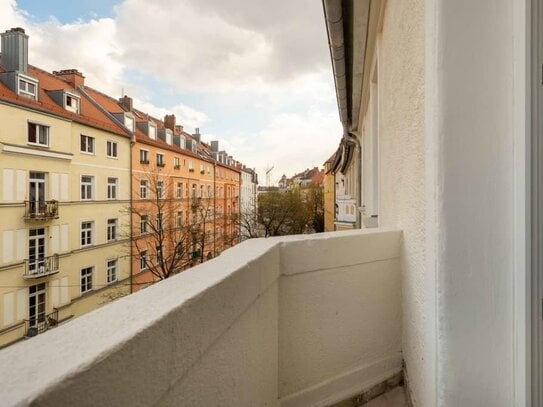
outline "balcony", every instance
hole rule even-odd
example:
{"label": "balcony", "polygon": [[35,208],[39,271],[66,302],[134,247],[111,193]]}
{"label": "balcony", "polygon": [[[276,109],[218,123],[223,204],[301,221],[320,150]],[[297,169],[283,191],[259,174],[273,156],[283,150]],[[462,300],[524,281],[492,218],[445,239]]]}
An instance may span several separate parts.
{"label": "balcony", "polygon": [[55,254],[55,255],[34,260],[25,260],[25,272],[23,276],[24,279],[32,279],[44,277],[48,275],[54,274],[59,271],[59,256]]}
{"label": "balcony", "polygon": [[58,219],[58,201],[54,200],[49,201],[25,201],[25,211],[24,218],[27,220],[43,220]]}
{"label": "balcony", "polygon": [[29,338],[45,332],[51,328],[58,326],[58,310],[54,308],[54,311],[44,317],[34,321],[25,320],[25,330],[26,334],[25,337]]}
{"label": "balcony", "polygon": [[[366,400],[400,384],[402,368],[401,335],[401,279],[400,252],[401,232],[396,230],[371,229],[302,236],[249,240],[224,252],[218,257],[76,319],[29,341],[18,343],[0,352],[0,365],[11,367],[0,371],[3,405],[29,404],[64,405],[69,400],[71,404],[113,405],[276,406],[326,406],[353,399]],[[126,371],[135,373],[126,380]]]}

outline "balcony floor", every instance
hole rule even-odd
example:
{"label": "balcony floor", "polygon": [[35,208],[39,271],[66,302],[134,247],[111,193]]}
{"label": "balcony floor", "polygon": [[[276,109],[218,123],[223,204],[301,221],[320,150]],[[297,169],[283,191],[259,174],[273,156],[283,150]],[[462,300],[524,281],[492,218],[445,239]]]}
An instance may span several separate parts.
{"label": "balcony floor", "polygon": [[354,398],[335,404],[330,407],[408,407],[409,405],[406,398],[405,391],[403,386],[399,386],[385,393],[378,397],[367,402],[362,404]]}
{"label": "balcony floor", "polygon": [[408,405],[405,394],[403,386],[400,386],[382,395],[377,398],[372,400],[363,406],[365,407],[408,407]]}

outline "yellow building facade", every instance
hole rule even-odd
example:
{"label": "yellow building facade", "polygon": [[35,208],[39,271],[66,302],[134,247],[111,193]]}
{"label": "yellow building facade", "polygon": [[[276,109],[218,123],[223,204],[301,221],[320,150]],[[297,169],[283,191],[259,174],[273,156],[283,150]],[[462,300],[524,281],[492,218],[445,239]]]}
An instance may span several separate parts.
{"label": "yellow building facade", "polygon": [[[129,204],[130,166],[130,134],[100,113],[82,91],[83,76],[73,71],[60,71],[55,76],[30,66],[20,66],[10,70],[9,56],[4,53],[0,73],[0,242],[0,347],[26,337],[34,336],[67,320],[96,308],[129,291],[130,266],[121,231],[130,225],[125,207]],[[17,31],[15,41],[28,40],[23,31]],[[16,86],[11,86],[6,75],[14,75]],[[24,87],[21,82],[28,81],[32,86]]]}

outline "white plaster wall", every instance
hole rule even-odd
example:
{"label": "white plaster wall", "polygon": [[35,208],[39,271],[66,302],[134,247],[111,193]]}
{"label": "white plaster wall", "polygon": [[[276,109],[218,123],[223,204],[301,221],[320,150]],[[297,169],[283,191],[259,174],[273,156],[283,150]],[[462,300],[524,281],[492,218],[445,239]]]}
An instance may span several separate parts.
{"label": "white plaster wall", "polygon": [[279,303],[279,393],[282,407],[322,406],[340,401],[390,377],[401,370],[401,306],[400,251],[401,233],[394,231],[381,231],[374,232],[357,232],[337,238],[334,233],[320,235],[319,239],[290,242],[281,248],[281,273]]}
{"label": "white plaster wall", "polygon": [[[379,111],[380,196],[379,221],[380,226],[401,228],[404,235],[401,258],[402,264],[403,352],[407,367],[414,405],[432,407],[436,405],[436,342],[435,329],[436,323],[435,268],[427,266],[425,217],[427,212],[425,162],[425,0],[388,0],[386,4],[383,21],[383,29],[377,40]],[[366,116],[366,130],[370,122],[370,117]]]}
{"label": "white plaster wall", "polygon": [[401,370],[400,332],[401,327],[399,251],[402,232],[373,229],[369,231],[334,232],[310,236],[296,236],[277,239],[253,239],[226,251],[219,257],[163,282],[121,299],[43,334],[0,351],[0,366],[10,366],[0,370],[0,398],[2,405],[25,405],[31,403],[47,406],[68,405],[88,406],[147,405],[203,406],[319,406],[353,395]]}
{"label": "white plaster wall", "polygon": [[513,339],[513,153],[513,55],[512,0],[458,1],[437,0],[435,17],[437,44],[435,54],[428,56],[436,59],[437,75],[436,81],[437,133],[427,135],[436,138],[438,171],[437,206],[437,220],[439,224],[437,265],[439,270],[438,289],[438,311],[439,382],[438,406],[514,406]]}

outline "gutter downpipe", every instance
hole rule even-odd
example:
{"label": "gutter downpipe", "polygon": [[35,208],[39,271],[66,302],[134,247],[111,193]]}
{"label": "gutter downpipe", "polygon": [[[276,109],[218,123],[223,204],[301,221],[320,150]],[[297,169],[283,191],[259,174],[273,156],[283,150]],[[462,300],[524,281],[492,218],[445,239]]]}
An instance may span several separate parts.
{"label": "gutter downpipe", "polygon": [[344,26],[342,0],[323,0],[323,8],[325,16],[327,33],[329,45],[336,90],[336,94],[340,119],[343,126],[343,139],[345,143],[355,142],[357,157],[356,185],[356,205],[357,209],[356,228],[361,228],[361,197],[362,165],[361,144],[357,137],[350,133],[351,123],[348,112],[347,87],[344,34]]}

